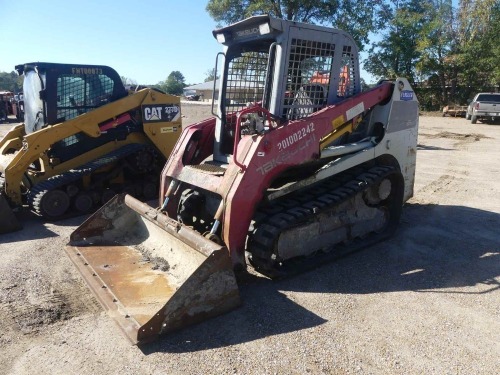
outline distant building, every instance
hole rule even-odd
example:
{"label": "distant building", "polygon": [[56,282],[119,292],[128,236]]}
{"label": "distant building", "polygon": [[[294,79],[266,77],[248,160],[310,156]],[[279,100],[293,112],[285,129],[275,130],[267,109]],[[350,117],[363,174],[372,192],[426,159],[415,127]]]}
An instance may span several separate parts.
{"label": "distant building", "polygon": [[[184,88],[184,96],[193,95],[200,95],[200,101],[209,101],[212,99],[214,91],[214,80],[190,86]],[[219,79],[215,83],[215,95],[214,97],[217,101],[219,90]]]}
{"label": "distant building", "polygon": [[[255,98],[261,98],[264,90],[264,86],[256,81],[251,81],[234,79],[228,82],[228,88],[226,94],[226,100],[231,103],[235,103],[244,104],[250,102],[255,101]],[[214,89],[214,81],[205,82],[200,84],[189,86],[184,88],[184,93],[186,97],[189,95],[200,95],[199,100],[206,101],[211,101],[212,97],[216,100],[218,100],[219,94],[219,80],[215,80],[215,92]]]}

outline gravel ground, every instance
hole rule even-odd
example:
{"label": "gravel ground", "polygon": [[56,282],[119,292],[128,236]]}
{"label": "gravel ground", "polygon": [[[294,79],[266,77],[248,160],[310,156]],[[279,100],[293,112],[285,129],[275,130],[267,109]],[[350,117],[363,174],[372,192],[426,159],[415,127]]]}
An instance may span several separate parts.
{"label": "gravel ground", "polygon": [[[7,374],[233,374],[500,374],[500,236],[499,125],[472,124],[463,119],[420,116],[415,196],[405,206],[400,228],[392,239],[292,279],[275,282],[260,277],[241,288],[244,306],[225,315],[173,334],[145,347],[131,346],[89,291],[63,250],[70,234],[84,218],[76,218],[56,223],[46,223],[29,215],[23,215],[24,231],[0,236],[0,373]],[[184,124],[189,124],[209,115],[210,106],[183,103]],[[7,126],[0,124],[0,134],[5,133]]]}

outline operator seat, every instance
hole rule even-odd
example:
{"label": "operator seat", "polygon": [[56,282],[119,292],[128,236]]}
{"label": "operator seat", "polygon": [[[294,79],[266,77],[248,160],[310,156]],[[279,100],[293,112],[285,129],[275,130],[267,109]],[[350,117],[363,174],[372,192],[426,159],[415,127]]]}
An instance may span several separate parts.
{"label": "operator seat", "polygon": [[308,84],[300,87],[300,88],[296,93],[292,103],[292,106],[288,114],[288,119],[293,120],[305,117],[323,108],[326,104],[327,90],[325,85],[317,84]]}

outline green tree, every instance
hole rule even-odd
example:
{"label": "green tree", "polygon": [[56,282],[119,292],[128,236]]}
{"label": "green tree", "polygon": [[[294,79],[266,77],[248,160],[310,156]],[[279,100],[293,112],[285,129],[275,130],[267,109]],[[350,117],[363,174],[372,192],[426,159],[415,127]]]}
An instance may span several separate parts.
{"label": "green tree", "polygon": [[186,88],[185,79],[183,75],[180,71],[172,71],[169,75],[165,81],[162,81],[155,86],[169,94],[174,95],[182,95],[184,86]]}
{"label": "green tree", "polygon": [[[457,82],[456,78],[457,74],[456,64],[450,56],[456,48],[454,41],[454,13],[451,0],[431,0],[424,3],[425,11],[424,20],[416,46],[416,50],[420,55],[416,64],[416,69],[420,76],[420,80],[427,79],[439,86],[439,100],[441,104],[449,103],[448,93],[453,98]],[[451,93],[447,90],[451,83],[452,85]]]}
{"label": "green tree", "polygon": [[490,17],[491,21],[491,27],[489,30],[487,39],[490,41],[491,51],[489,58],[488,56],[489,63],[492,67],[491,74],[491,82],[500,90],[500,44],[499,40],[500,32],[500,1],[497,1],[491,9]]}
{"label": "green tree", "polygon": [[457,50],[453,57],[458,68],[458,79],[460,83],[471,87],[470,98],[477,91],[484,90],[499,89],[500,83],[500,67],[498,61],[500,61],[500,45],[499,41],[500,29],[500,1],[496,0],[468,0],[466,1],[461,1],[458,12],[457,41]]}
{"label": "green tree", "polygon": [[500,68],[498,62],[500,58],[500,44],[497,39],[500,34],[500,2],[496,0],[460,0],[458,9],[453,9],[449,0],[436,0],[429,1],[424,24],[417,46],[420,56],[416,65],[417,71],[421,74],[421,79],[427,82],[427,96],[434,96],[442,106],[451,102],[464,103],[479,91],[499,90],[500,81]]}
{"label": "green tree", "polygon": [[137,86],[137,81],[128,77],[122,76],[120,76],[122,82],[124,86]]}
{"label": "green tree", "polygon": [[208,82],[213,81],[219,78],[219,75],[216,75],[215,69],[210,69],[205,72],[206,77],[204,80],[204,82]]}
{"label": "green tree", "polygon": [[275,17],[336,27],[350,33],[359,44],[360,50],[369,45],[370,32],[376,33],[376,40],[370,47],[363,67],[375,77],[392,79],[403,75],[413,84],[424,107],[438,107],[451,102],[463,103],[479,90],[500,90],[500,44],[497,39],[500,34],[500,0],[459,0],[457,8],[453,8],[452,0],[376,0],[368,2],[349,0],[210,0],[207,5],[207,11],[220,25],[229,24],[257,14],[268,14]]}
{"label": "green tree", "polygon": [[15,71],[13,71],[9,73],[7,72],[0,72],[0,91],[3,90],[14,92],[16,93],[22,91],[23,78],[18,75]]}
{"label": "green tree", "polygon": [[376,77],[393,79],[399,76],[403,76],[409,79],[410,82],[415,82],[417,73],[415,67],[420,55],[417,46],[425,21],[426,0],[391,0],[389,6],[384,9],[385,14],[380,14],[380,17],[386,19],[386,27],[381,33],[381,40],[373,44],[369,51],[368,57],[364,64],[365,69]]}
{"label": "green tree", "polygon": [[254,15],[267,14],[277,18],[301,22],[306,22],[336,27],[350,33],[358,43],[358,47],[362,50],[368,39],[369,32],[374,31],[378,25],[377,15],[385,8],[384,1],[378,0],[366,2],[354,0],[304,0],[300,1],[294,0],[209,0],[206,9],[210,15],[220,26],[233,23]]}
{"label": "green tree", "polygon": [[380,0],[365,1],[353,0],[339,0],[337,9],[330,19],[331,26],[348,32],[356,41],[360,50],[363,51],[370,41],[369,34],[377,31],[383,28],[386,23],[385,15],[389,12],[390,7],[386,1]]}
{"label": "green tree", "polygon": [[337,9],[339,1],[305,0],[300,1],[292,0],[210,0],[207,5],[206,9],[209,13],[211,17],[221,25],[233,23],[254,15],[265,14],[284,19],[302,22],[326,22]]}

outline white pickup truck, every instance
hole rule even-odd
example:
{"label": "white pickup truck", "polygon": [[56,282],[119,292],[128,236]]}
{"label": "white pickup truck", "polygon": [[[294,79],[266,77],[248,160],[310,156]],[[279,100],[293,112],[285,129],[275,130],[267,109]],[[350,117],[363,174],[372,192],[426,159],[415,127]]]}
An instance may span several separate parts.
{"label": "white pickup truck", "polygon": [[500,93],[478,93],[469,105],[466,114],[466,119],[469,120],[470,119],[472,124],[476,123],[478,119],[483,122],[494,121],[500,118]]}

